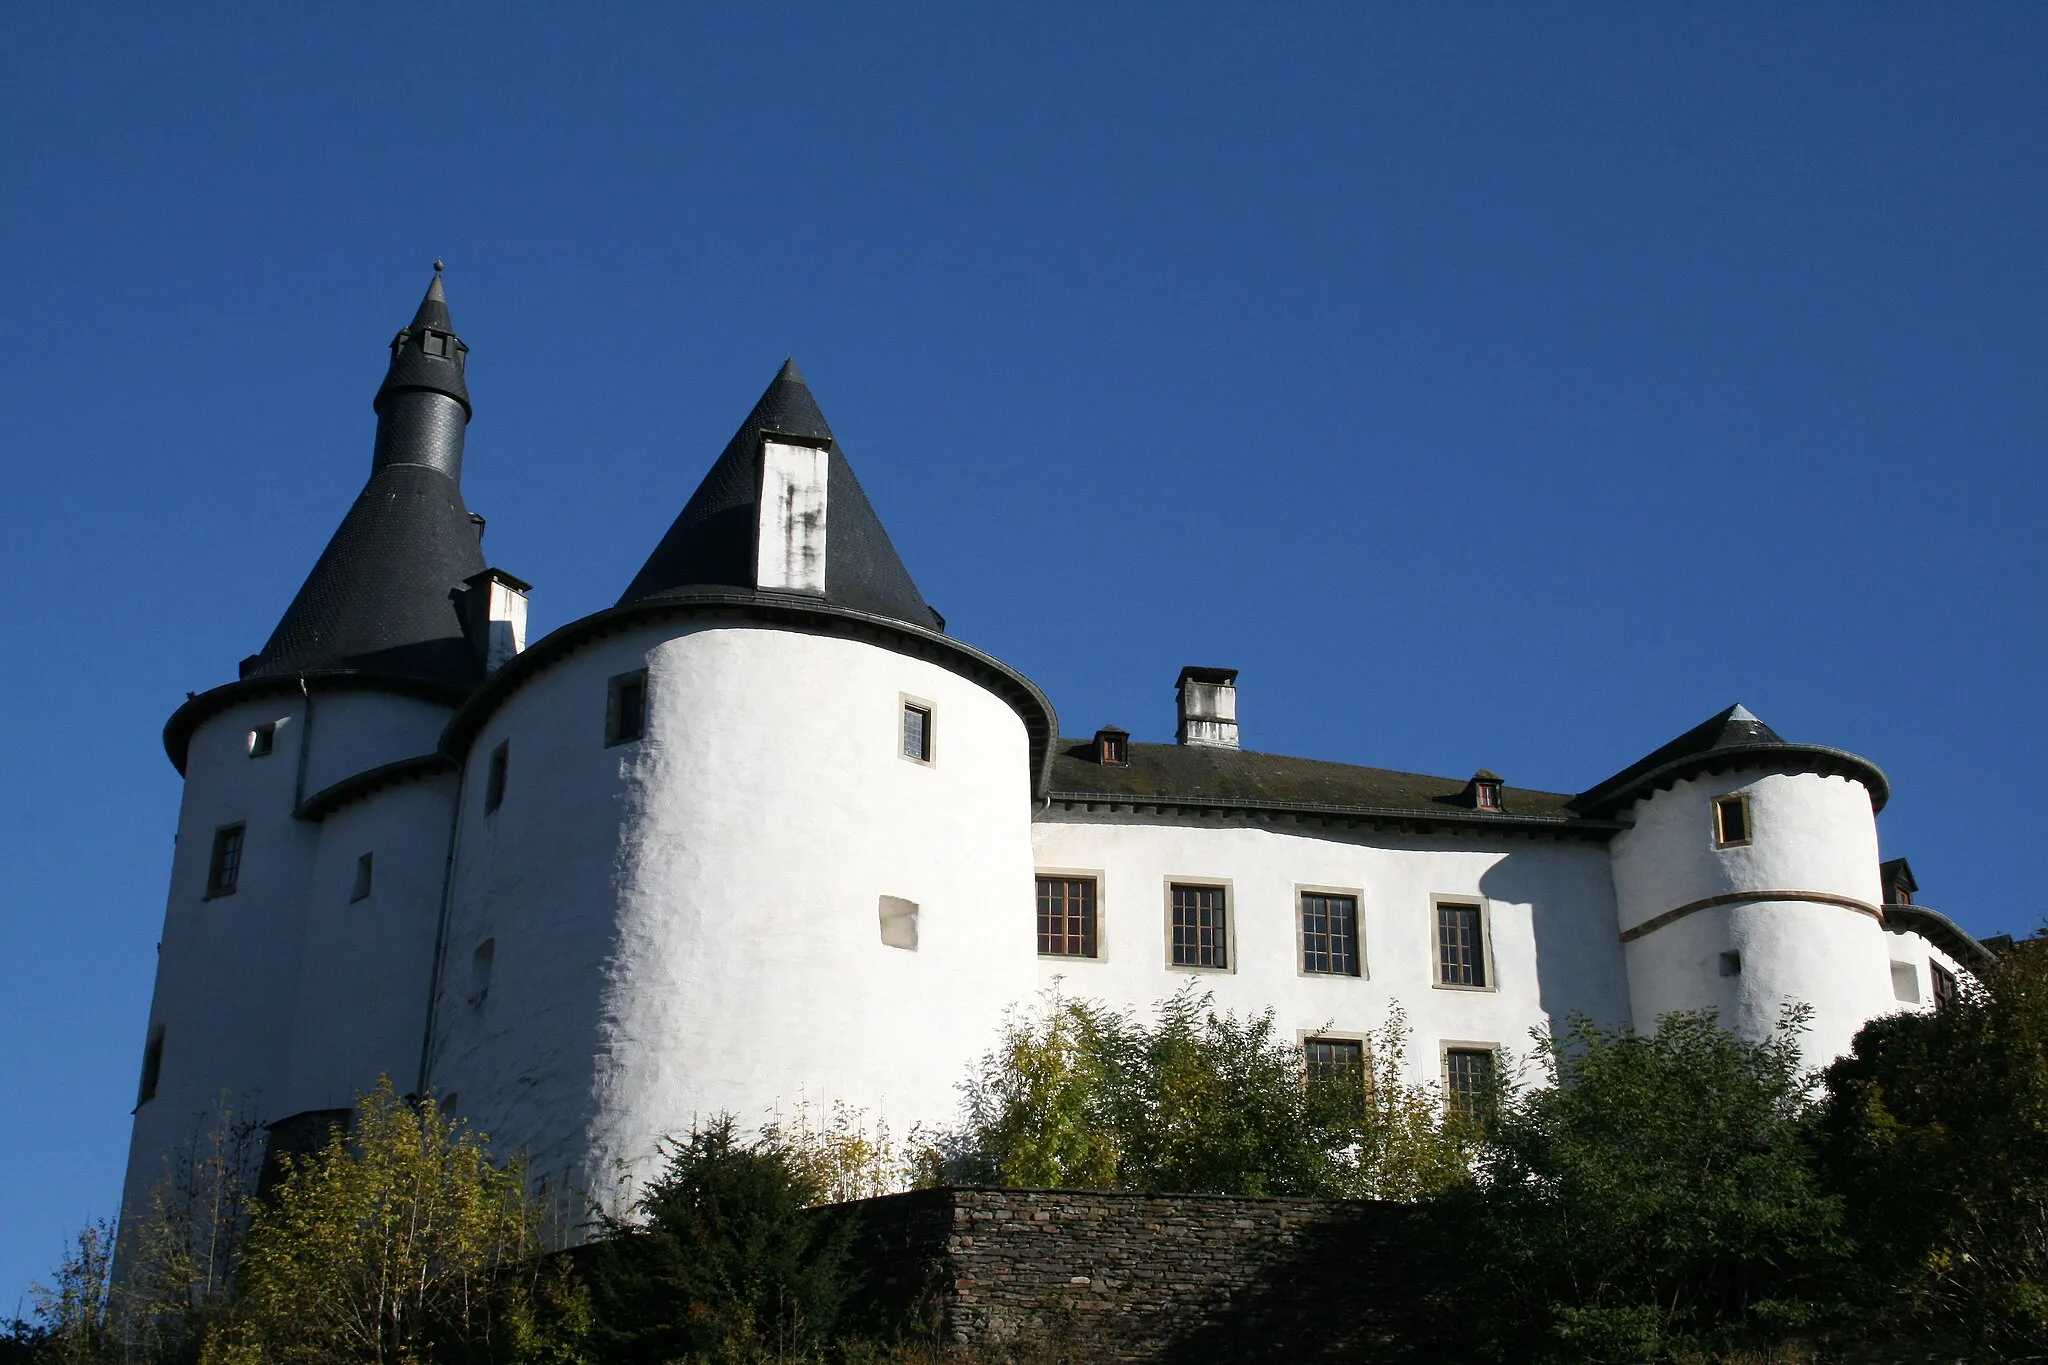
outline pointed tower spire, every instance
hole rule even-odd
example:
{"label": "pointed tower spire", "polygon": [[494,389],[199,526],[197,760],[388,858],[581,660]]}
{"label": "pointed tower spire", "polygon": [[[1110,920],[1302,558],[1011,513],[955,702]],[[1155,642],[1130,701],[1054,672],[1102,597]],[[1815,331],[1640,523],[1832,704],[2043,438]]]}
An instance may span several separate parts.
{"label": "pointed tower spire", "polygon": [[939,619],[922,598],[865,495],[793,358],[787,359],[620,600],[624,603],[652,596],[684,595],[694,590],[790,591],[785,582],[763,582],[764,479],[785,477],[768,464],[767,449],[821,448],[825,455],[803,489],[783,490],[815,501],[813,544],[801,548],[822,555],[822,599],[829,604],[934,629]]}
{"label": "pointed tower spire", "polygon": [[481,666],[466,638],[454,593],[486,567],[480,546],[480,522],[468,512],[459,486],[465,430],[471,411],[465,376],[466,347],[453,331],[437,260],[435,274],[413,320],[392,340],[390,365],[374,401],[378,424],[370,479],[317,562],[262,651],[243,663],[243,678],[347,670],[470,686],[481,677]]}

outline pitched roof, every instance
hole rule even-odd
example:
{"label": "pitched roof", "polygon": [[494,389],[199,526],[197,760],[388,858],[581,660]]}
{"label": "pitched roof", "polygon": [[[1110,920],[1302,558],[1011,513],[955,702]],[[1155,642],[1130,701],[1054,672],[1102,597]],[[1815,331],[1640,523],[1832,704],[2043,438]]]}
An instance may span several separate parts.
{"label": "pitched roof", "polygon": [[784,364],[620,599],[621,604],[649,597],[710,589],[756,589],[756,544],[761,486],[760,452],[763,434],[780,434],[828,441],[828,522],[824,601],[829,605],[877,615],[931,629],[941,625],[937,614],[925,603],[882,526],[793,359]]}
{"label": "pitched roof", "polygon": [[[458,481],[439,469],[416,463],[389,463],[375,469],[263,648],[241,665],[243,679],[348,670],[468,687],[481,680],[481,667],[465,637],[454,594],[469,577],[485,569],[478,524],[466,508]],[[420,344],[427,327],[443,332],[456,346],[438,273],[411,327],[399,333],[378,402],[393,390],[429,388],[469,405],[460,363],[428,355]]]}
{"label": "pitched roof", "polygon": [[1094,740],[1061,739],[1053,765],[1050,796],[1057,801],[1181,805],[1340,814],[1462,824],[1525,824],[1574,825],[1604,832],[1613,826],[1581,818],[1571,809],[1572,795],[1505,787],[1501,811],[1475,810],[1465,798],[1469,779],[1440,777],[1244,750],[1192,745],[1132,743],[1128,747],[1128,762],[1117,766],[1096,762]]}
{"label": "pitched roof", "polygon": [[1699,773],[1752,765],[1791,764],[1803,769],[1840,774],[1862,782],[1870,793],[1874,809],[1880,811],[1888,798],[1888,783],[1881,770],[1864,758],[1832,747],[1787,742],[1744,706],[1737,704],[1710,718],[1574,798],[1573,808],[1587,815],[1607,815],[1639,797]]}

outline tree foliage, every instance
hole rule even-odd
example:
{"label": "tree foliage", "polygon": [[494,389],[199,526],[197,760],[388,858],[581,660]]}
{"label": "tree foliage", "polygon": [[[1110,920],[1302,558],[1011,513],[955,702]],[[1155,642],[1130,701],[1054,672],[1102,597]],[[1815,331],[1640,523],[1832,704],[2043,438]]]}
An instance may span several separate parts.
{"label": "tree foliage", "polygon": [[516,1165],[496,1166],[483,1139],[441,1113],[431,1099],[413,1107],[385,1081],[358,1101],[353,1129],[307,1157],[289,1160],[274,1202],[256,1207],[244,1245],[238,1297],[227,1320],[208,1333],[205,1365],[296,1364],[427,1360],[472,1365],[562,1357],[582,1324],[574,1287],[540,1267],[540,1216]]}
{"label": "tree foliage", "polygon": [[583,1260],[597,1326],[592,1342],[602,1359],[621,1362],[738,1362],[810,1358],[833,1340],[842,1307],[850,1225],[811,1210],[825,1192],[822,1174],[771,1134],[749,1143],[740,1139],[729,1114],[669,1145],[663,1170],[636,1202],[630,1219],[608,1220],[605,1235]]}
{"label": "tree foliage", "polygon": [[1792,1010],[1771,1039],[1752,1044],[1720,1028],[1711,1012],[1668,1014],[1652,1035],[1605,1029],[1576,1016],[1560,1037],[1539,1039],[1538,1060],[1549,1084],[1497,1094],[1489,1107],[1476,1182],[1444,1198],[1454,1253],[1475,1312],[1471,1326],[1486,1351],[1499,1359],[1633,1362],[1779,1339],[1816,1321],[1827,1298],[1826,1282],[1843,1253],[1839,1201],[1817,1180],[1807,1147],[1811,1112],[1796,1039],[1804,1018]]}
{"label": "tree foliage", "polygon": [[943,1176],[1019,1187],[1120,1188],[1243,1194],[1414,1197],[1465,1177],[1466,1134],[1443,1121],[1438,1095],[1402,1077],[1406,1027],[1398,1011],[1365,1043],[1365,1067],[1355,1073],[1315,1079],[1306,1074],[1300,1045],[1278,1033],[1272,1011],[1242,1017],[1216,1009],[1212,997],[1189,988],[1160,1003],[1149,1021],[1055,993],[1044,997],[1036,1010],[1016,1012],[966,1087],[966,1123],[944,1144]]}
{"label": "tree foliage", "polygon": [[1849,1230],[1860,1246],[1858,1299],[1883,1331],[1926,1335],[2004,1359],[2048,1356],[2048,938],[2019,942],[1956,1006],[1936,1013],[1902,1014],[1875,1021],[1858,1034],[1852,1052],[1829,1069],[1823,1133],[1829,1174],[1847,1198]]}

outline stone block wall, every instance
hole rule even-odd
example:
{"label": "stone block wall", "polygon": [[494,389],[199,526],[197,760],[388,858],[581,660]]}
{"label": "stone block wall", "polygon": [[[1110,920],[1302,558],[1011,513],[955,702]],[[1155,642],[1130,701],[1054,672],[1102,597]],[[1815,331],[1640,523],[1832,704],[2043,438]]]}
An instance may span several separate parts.
{"label": "stone block wall", "polygon": [[861,1221],[855,1249],[871,1311],[900,1322],[919,1316],[943,1339],[971,1347],[1034,1341],[1069,1345],[1073,1359],[1147,1361],[1394,1359],[1417,1348],[1428,1311],[1415,1271],[1415,1212],[1405,1206],[1359,1201],[949,1187],[839,1206]]}

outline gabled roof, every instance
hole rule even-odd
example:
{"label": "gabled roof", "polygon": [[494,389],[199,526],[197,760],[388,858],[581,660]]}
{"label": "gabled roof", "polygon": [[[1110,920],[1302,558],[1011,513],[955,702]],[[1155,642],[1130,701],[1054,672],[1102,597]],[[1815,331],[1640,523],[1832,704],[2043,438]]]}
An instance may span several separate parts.
{"label": "gabled roof", "polygon": [[1888,783],[1881,770],[1867,760],[1837,748],[1788,742],[1739,703],[1706,720],[1573,799],[1573,808],[1587,815],[1608,815],[1638,798],[1704,772],[1725,771],[1744,766],[1791,766],[1797,769],[1846,776],[1861,782],[1870,793],[1874,811],[1881,810],[1889,797]]}
{"label": "gabled roof", "polygon": [[793,359],[784,364],[620,599],[620,605],[641,599],[713,589],[756,590],[756,541],[762,480],[760,461],[763,434],[780,434],[829,443],[825,604],[902,621],[930,630],[941,625],[937,614],[925,603],[882,526]]}
{"label": "gabled roof", "polygon": [[[242,664],[243,679],[349,670],[469,688],[481,680],[482,668],[466,639],[454,593],[485,567],[478,524],[465,505],[458,481],[439,469],[418,463],[388,463],[376,468],[261,651]],[[430,328],[458,347],[437,273],[411,327],[399,332],[378,402],[394,391],[427,389],[469,404],[458,351],[444,359],[427,354],[420,344]]]}

